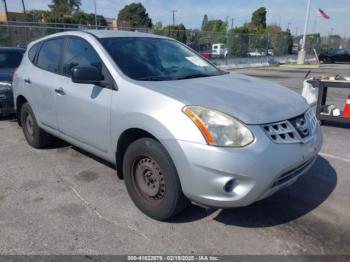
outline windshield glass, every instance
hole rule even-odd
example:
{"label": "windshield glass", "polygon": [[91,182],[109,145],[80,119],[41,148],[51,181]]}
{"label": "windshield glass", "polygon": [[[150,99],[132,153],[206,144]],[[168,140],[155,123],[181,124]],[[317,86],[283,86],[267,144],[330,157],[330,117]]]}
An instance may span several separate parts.
{"label": "windshield glass", "polygon": [[136,80],[149,81],[175,80],[192,78],[214,76],[223,73],[188,48],[172,40],[166,39],[143,37],[120,37],[118,38],[107,38],[99,40],[125,75]]}
{"label": "windshield glass", "polygon": [[0,68],[16,68],[20,65],[23,55],[23,53],[18,51],[0,51]]}

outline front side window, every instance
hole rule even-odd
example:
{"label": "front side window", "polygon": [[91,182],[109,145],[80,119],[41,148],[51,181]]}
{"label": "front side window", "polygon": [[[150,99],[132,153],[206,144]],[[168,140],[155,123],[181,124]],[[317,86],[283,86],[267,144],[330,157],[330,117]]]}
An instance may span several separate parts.
{"label": "front side window", "polygon": [[14,51],[10,50],[12,51],[0,51],[0,68],[17,68],[20,64],[23,56],[23,52],[19,51]]}
{"label": "front side window", "polygon": [[89,67],[93,66],[97,68],[101,71],[102,69],[102,62],[101,60],[93,48],[85,41],[81,39],[77,38],[68,38],[67,41],[64,53],[63,60],[63,74],[69,77],[71,76],[72,70],[73,68],[78,66],[81,67]]}
{"label": "front side window", "polygon": [[104,38],[100,39],[101,43],[119,67],[124,74],[133,79],[143,81],[151,81],[176,80],[189,78],[213,76],[222,74],[222,72],[188,48],[173,40],[147,37],[117,37],[115,38]]}
{"label": "front side window", "polygon": [[58,73],[59,71],[60,50],[64,42],[65,41],[61,38],[58,39],[48,40],[44,42],[41,48],[39,53],[37,62],[37,66],[43,69],[54,73]]}

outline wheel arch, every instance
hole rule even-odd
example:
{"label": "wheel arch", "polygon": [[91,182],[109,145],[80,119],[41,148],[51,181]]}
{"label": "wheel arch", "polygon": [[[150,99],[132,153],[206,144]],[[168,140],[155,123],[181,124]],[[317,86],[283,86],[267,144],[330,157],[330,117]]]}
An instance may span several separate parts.
{"label": "wheel arch", "polygon": [[20,117],[21,113],[22,106],[29,101],[22,95],[18,95],[20,96],[17,96],[16,101],[16,105],[15,103],[16,109],[16,113],[17,121],[20,126],[22,125]]}
{"label": "wheel arch", "polygon": [[130,144],[139,139],[144,138],[151,138],[156,140],[159,142],[161,141],[155,137],[152,133],[141,128],[129,128],[125,130],[124,130],[120,136],[117,142],[116,155],[116,162],[117,174],[120,179],[124,178],[123,177],[123,158],[126,151]]}

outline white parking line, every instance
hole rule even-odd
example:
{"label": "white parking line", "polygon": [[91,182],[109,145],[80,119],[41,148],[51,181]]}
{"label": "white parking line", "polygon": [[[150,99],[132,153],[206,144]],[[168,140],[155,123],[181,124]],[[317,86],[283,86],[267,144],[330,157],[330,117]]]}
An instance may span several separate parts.
{"label": "white parking line", "polygon": [[338,156],[330,154],[324,153],[320,152],[322,153],[319,153],[319,155],[323,156],[327,158],[327,157],[330,158],[342,161],[349,163],[350,163],[350,159],[345,158]]}

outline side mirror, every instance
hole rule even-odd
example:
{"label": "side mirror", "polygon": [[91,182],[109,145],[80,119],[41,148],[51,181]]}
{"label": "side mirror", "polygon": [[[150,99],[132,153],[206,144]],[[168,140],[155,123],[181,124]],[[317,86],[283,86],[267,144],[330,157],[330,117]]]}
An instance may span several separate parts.
{"label": "side mirror", "polygon": [[72,80],[74,83],[91,84],[99,84],[104,80],[102,75],[99,70],[95,67],[74,67],[72,70],[72,77],[71,75]]}

